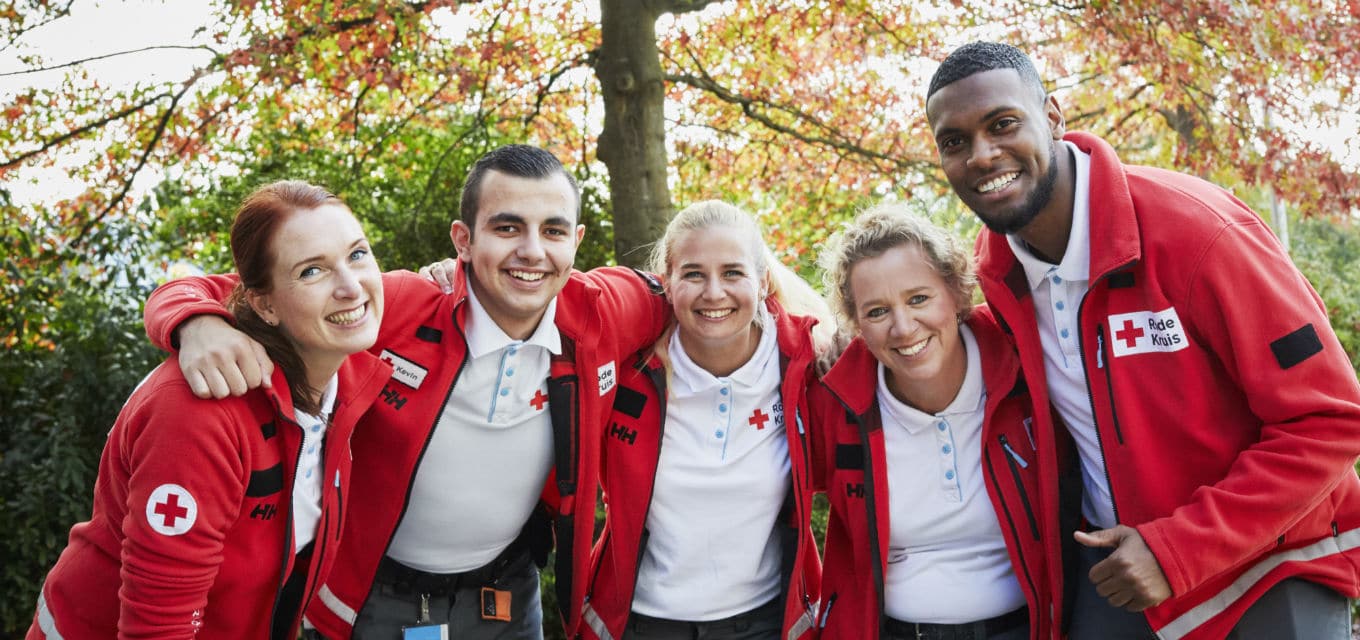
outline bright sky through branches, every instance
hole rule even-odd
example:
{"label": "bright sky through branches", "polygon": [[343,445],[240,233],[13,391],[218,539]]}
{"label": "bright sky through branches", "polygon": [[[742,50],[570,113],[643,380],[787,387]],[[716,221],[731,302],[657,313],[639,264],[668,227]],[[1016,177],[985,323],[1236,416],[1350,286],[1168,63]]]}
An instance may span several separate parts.
{"label": "bright sky through branches", "polygon": [[[138,83],[172,82],[188,77],[194,68],[209,61],[212,52],[194,47],[214,45],[200,28],[214,18],[210,0],[78,0],[71,8],[71,15],[29,32],[16,45],[0,51],[0,98],[6,98],[27,87],[57,88],[70,67],[35,73],[17,73],[30,67],[20,57],[38,55],[45,67],[124,52],[153,49],[89,61],[77,67],[105,87],[128,87]],[[39,204],[73,196],[83,188],[66,177],[63,168],[86,162],[86,155],[96,152],[97,142],[80,145],[78,151],[68,150],[55,167],[41,170],[27,168],[12,175],[7,186],[17,202]],[[1360,171],[1360,113],[1341,113],[1335,126],[1324,127],[1313,124],[1276,122],[1279,126],[1328,150],[1351,171]],[[455,13],[442,10],[432,17],[440,30],[449,37],[460,37],[469,31]],[[134,192],[143,193],[165,175],[154,169],[139,176]],[[702,30],[697,13],[677,20],[690,31]],[[679,127],[671,136],[691,136],[700,142],[707,132]],[[659,29],[678,28],[676,18],[661,19]],[[597,2],[581,9],[590,17],[598,17]],[[216,45],[217,50],[228,50],[228,45]],[[667,110],[685,107],[672,103]],[[590,112],[602,113],[601,109],[592,106]]]}

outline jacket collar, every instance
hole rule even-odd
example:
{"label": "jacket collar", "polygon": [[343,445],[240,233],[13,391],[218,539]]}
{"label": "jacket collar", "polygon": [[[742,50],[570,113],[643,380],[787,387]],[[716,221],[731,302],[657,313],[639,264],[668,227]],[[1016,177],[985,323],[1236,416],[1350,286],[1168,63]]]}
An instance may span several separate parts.
{"label": "jacket collar", "polygon": [[[576,347],[593,348],[598,343],[600,321],[595,302],[601,294],[601,289],[579,277],[580,271],[573,270],[566,284],[554,300],[556,304],[553,322],[560,334],[570,339]],[[468,314],[470,310],[468,272],[465,263],[457,261],[451,281],[452,292],[448,296],[454,300],[453,314],[455,325],[466,335]]]}
{"label": "jacket collar", "polygon": [[[988,393],[987,405],[991,406],[1009,391],[1019,368],[1019,362],[1013,347],[996,322],[990,309],[985,305],[975,307],[966,323],[973,333],[978,347],[984,388]],[[823,379],[824,384],[856,415],[864,415],[873,405],[876,400],[878,362],[860,336],[856,336]]]}
{"label": "jacket collar", "polygon": [[[1141,258],[1141,238],[1124,168],[1113,148],[1099,137],[1084,132],[1070,132],[1063,138],[1090,156],[1089,209],[1090,238],[1099,238],[1099,244],[1091,244],[1089,276],[1092,282]],[[980,276],[989,280],[1006,284],[1019,300],[1029,295],[1028,281],[1005,236],[984,228],[978,236],[977,249]]]}

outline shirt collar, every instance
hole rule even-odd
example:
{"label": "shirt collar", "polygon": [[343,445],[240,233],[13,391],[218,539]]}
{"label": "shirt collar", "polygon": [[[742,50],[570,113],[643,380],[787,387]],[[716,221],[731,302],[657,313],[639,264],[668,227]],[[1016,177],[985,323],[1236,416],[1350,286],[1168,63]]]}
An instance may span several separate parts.
{"label": "shirt collar", "polygon": [[672,333],[668,347],[671,356],[673,381],[679,385],[677,389],[694,393],[723,384],[728,380],[740,388],[755,388],[760,384],[765,370],[777,351],[777,344],[773,318],[766,309],[760,308],[758,321],[762,328],[760,340],[754,353],[748,361],[731,374],[722,378],[717,377],[693,362],[684,349],[679,337],[679,329]]}
{"label": "shirt collar", "polygon": [[960,324],[962,344],[966,351],[966,366],[965,377],[955,397],[946,408],[935,414],[929,414],[898,400],[887,387],[885,367],[880,363],[878,367],[878,396],[880,400],[880,409],[886,418],[895,421],[905,428],[910,434],[915,435],[935,424],[940,416],[947,419],[956,416],[964,416],[979,411],[985,401],[985,390],[982,378],[980,353],[974,334],[968,326]]}
{"label": "shirt collar", "polygon": [[328,422],[330,416],[333,412],[338,386],[338,372],[330,378],[323,392],[319,406],[319,413],[315,415],[307,414],[300,409],[294,408],[294,416],[299,424],[309,421],[318,421],[324,423]]}
{"label": "shirt collar", "polygon": [[[1068,150],[1074,159],[1075,179],[1071,228],[1065,253],[1061,263],[1056,266],[1056,274],[1062,279],[1072,281],[1089,281],[1090,242],[1089,225],[1089,194],[1090,156],[1068,141],[1062,141],[1062,145]],[[1006,238],[1013,252],[1025,271],[1031,290],[1037,288],[1055,268],[1054,265],[1035,256],[1024,241],[1014,234],[1008,234]]]}
{"label": "shirt collar", "polygon": [[543,346],[550,353],[556,355],[561,353],[561,340],[559,331],[555,323],[556,297],[550,300],[544,314],[534,332],[527,340],[521,341],[510,338],[495,322],[480,303],[470,283],[467,294],[469,309],[467,320],[467,343],[469,356],[474,359],[516,344]]}

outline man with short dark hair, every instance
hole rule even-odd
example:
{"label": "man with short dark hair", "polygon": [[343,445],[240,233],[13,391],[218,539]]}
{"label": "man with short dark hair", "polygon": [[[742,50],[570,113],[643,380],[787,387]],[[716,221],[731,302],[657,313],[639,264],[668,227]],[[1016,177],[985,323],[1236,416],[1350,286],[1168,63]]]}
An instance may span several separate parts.
{"label": "man with short dark hair", "polygon": [[[1036,406],[1052,564],[1058,564],[1060,539],[1081,543],[1050,579],[1075,591],[1068,612],[1071,638],[1349,638],[1349,597],[1360,595],[1360,484],[1353,466],[1360,451],[1360,384],[1327,319],[1322,302],[1260,219],[1232,195],[1196,177],[1121,163],[1107,142],[1086,133],[1067,133],[1058,100],[1047,94],[1028,56],[1007,44],[973,43],[950,54],[932,79],[925,104],[944,172],[958,196],[987,226],[978,239],[979,277],[989,305],[1012,331]],[[1057,439],[1069,437],[1079,455],[1081,524],[1076,532],[1061,529]]]}
{"label": "man with short dark hair", "polygon": [[[512,145],[493,150],[476,163],[465,184],[461,218],[451,223],[450,236],[459,254],[450,294],[409,271],[384,273],[386,317],[373,350],[395,367],[378,403],[360,420],[352,441],[354,474],[350,507],[335,568],[312,599],[306,618],[324,637],[396,640],[400,638],[535,639],[542,637],[538,571],[556,534],[556,588],[564,623],[570,633],[581,611],[595,513],[599,442],[614,397],[617,362],[656,339],[670,313],[656,282],[625,268],[598,269],[585,275],[571,269],[585,227],[578,224],[579,194],[574,180],[551,153],[526,145]],[[177,280],[157,290],[146,305],[147,331],[155,343],[168,346],[178,335],[184,374],[199,395],[227,395],[259,383],[270,364],[222,320],[221,299],[233,283],[220,277]]]}

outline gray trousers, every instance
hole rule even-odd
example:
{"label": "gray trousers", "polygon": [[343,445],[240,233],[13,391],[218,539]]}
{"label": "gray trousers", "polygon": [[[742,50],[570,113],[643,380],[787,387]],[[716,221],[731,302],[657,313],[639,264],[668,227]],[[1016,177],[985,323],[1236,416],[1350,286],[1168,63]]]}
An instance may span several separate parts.
{"label": "gray trousers", "polygon": [[776,598],[770,602],[750,611],[720,620],[701,622],[691,622],[663,619],[631,613],[622,640],[780,640],[782,623],[781,598]]}
{"label": "gray trousers", "polygon": [[[497,581],[497,588],[511,591],[511,618],[508,622],[482,619],[480,584],[461,587],[449,594],[433,594],[428,598],[430,624],[448,624],[449,638],[460,640],[543,640],[543,625],[539,586],[539,572],[527,552],[509,563]],[[379,582],[361,609],[354,627],[353,640],[401,640],[403,627],[417,625],[420,613],[421,594]]]}
{"label": "gray trousers", "polygon": [[[1348,600],[1337,592],[1317,584],[1298,579],[1287,579],[1277,584],[1251,605],[1226,640],[1350,640],[1350,608]],[[1069,636],[1069,640],[1152,640],[1156,638],[1142,613],[1129,612],[1112,606],[1096,592],[1095,586],[1087,577],[1091,568],[1114,550],[1079,547],[1081,563],[1076,596]]]}

